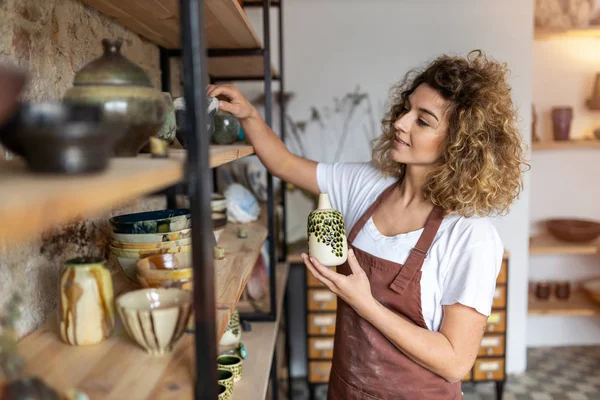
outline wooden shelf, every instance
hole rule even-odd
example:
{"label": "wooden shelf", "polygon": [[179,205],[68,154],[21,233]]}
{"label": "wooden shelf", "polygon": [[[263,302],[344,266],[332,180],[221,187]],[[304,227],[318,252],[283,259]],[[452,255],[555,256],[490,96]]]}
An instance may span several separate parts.
{"label": "wooden shelf", "polygon": [[551,29],[535,28],[534,33],[534,40],[545,40],[561,38],[600,38],[600,27],[587,27],[589,28],[571,29]]}
{"label": "wooden shelf", "polygon": [[[86,4],[115,19],[128,28],[156,44],[169,49],[179,49],[180,43],[179,0],[81,0]],[[204,0],[205,10],[206,45],[208,49],[251,49],[262,48],[262,44],[252,27],[244,11],[236,0]],[[263,76],[263,56],[253,57],[221,57],[208,59],[208,74],[214,77],[234,76],[241,77],[252,77]],[[126,56],[127,49],[123,52]]]}
{"label": "wooden shelf", "polygon": [[542,235],[530,238],[530,245],[529,250],[530,254],[560,254],[583,255],[591,255],[600,253],[600,241],[597,241],[589,243],[575,243],[560,241],[548,235]]}
{"label": "wooden shelf", "polygon": [[548,141],[532,142],[532,150],[536,151],[547,150],[570,149],[582,149],[591,148],[600,149],[600,140],[570,140],[566,141]]}
{"label": "wooden shelf", "polygon": [[[118,317],[115,331],[110,338],[96,345],[77,347],[64,344],[58,336],[56,318],[50,318],[50,322],[26,337],[19,343],[19,351],[26,362],[25,373],[40,376],[55,389],[64,390],[75,387],[85,392],[92,399],[126,399],[135,393],[135,398],[192,398],[179,396],[184,392],[191,393],[194,355],[194,336],[188,333],[184,336],[171,354],[158,357],[149,355],[127,336]],[[215,285],[217,306],[217,339],[221,337],[253,267],[267,232],[266,228],[256,224],[245,224],[250,236],[246,239],[237,239],[237,226],[232,224],[225,229],[218,244],[226,249],[226,259],[215,262]],[[119,272],[114,278],[115,294],[136,288]],[[255,349],[253,354],[258,361],[262,350]],[[283,266],[280,273],[283,280],[288,271]],[[245,343],[250,348],[248,342],[253,343],[250,336]],[[258,326],[257,333],[262,334]]]}
{"label": "wooden shelf", "polygon": [[[40,232],[82,216],[87,216],[156,191],[180,181],[183,177],[183,167],[187,152],[183,150],[171,150],[169,159],[154,159],[145,154],[134,158],[115,158],[111,160],[108,169],[99,174],[82,176],[44,175],[30,172],[23,161],[19,159],[0,163],[0,197],[2,201],[0,208],[0,242],[7,243],[20,241]],[[253,147],[245,145],[211,146],[210,166],[215,167],[254,153]]]}
{"label": "wooden shelf", "polygon": [[529,295],[529,315],[551,315],[574,316],[591,316],[600,315],[600,306],[596,303],[583,291],[573,291],[567,301],[561,301],[552,296],[546,301],[539,300],[531,292]]}

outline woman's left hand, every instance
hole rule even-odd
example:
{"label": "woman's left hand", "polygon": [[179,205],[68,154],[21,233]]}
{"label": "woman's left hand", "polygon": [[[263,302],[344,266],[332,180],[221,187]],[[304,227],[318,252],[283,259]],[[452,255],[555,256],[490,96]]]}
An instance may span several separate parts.
{"label": "woman's left hand", "polygon": [[348,263],[353,273],[347,276],[338,273],[327,267],[320,264],[316,258],[309,256],[303,252],[302,257],[306,266],[315,278],[325,285],[334,293],[341,298],[352,307],[359,315],[364,316],[365,311],[374,306],[376,302],[371,292],[369,279],[357,260],[352,249],[348,250]]}

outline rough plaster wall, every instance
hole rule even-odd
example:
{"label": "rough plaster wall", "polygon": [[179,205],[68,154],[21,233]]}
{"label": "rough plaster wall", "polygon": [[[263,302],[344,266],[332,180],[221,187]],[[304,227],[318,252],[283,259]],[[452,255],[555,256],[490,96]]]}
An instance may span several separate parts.
{"label": "rough plaster wall", "polygon": [[[159,48],[76,0],[0,0],[0,62],[15,64],[29,71],[29,81],[25,98],[31,100],[46,100],[59,99],[70,86],[76,72],[87,63],[101,54],[101,39],[121,37],[124,41],[123,54],[148,72],[156,88],[160,87]],[[18,325],[18,334],[23,335],[34,329],[50,317],[55,317],[59,274],[62,262],[73,257],[85,255],[106,255],[109,230],[107,222],[109,216],[138,211],[160,209],[165,207],[164,197],[142,199],[88,219],[83,218],[52,231],[41,233],[27,242],[7,246],[0,244],[0,309],[13,291],[18,289],[24,300],[22,318]]]}

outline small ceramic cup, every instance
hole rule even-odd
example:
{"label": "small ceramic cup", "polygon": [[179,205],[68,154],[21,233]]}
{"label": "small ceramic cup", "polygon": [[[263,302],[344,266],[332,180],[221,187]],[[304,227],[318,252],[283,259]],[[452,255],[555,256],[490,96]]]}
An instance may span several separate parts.
{"label": "small ceramic cup", "polygon": [[540,281],[542,282],[537,282],[535,292],[536,297],[540,300],[548,300],[551,294],[552,288],[552,286],[550,282]]}
{"label": "small ceramic cup", "polygon": [[170,352],[183,334],[193,309],[192,298],[192,293],[181,289],[153,289],[134,290],[119,296],[116,300],[116,306],[124,326],[129,336],[150,354],[157,355],[165,354]]}
{"label": "small ceramic cup", "polygon": [[555,297],[560,300],[568,300],[570,296],[571,290],[571,286],[569,281],[560,281],[555,283]]}
{"label": "small ceramic cup", "polygon": [[243,361],[240,357],[233,355],[222,355],[217,358],[218,364],[218,368],[230,371],[233,373],[233,381],[238,382],[242,378],[243,370]]}
{"label": "small ceramic cup", "polygon": [[221,386],[222,385],[226,387],[227,400],[233,393],[234,386],[234,382],[233,373],[229,370],[223,369],[219,369],[217,370],[218,378],[218,382]]}
{"label": "small ceramic cup", "polygon": [[228,394],[227,388],[223,385],[222,384],[218,384],[218,400],[228,400],[231,396],[232,395]]}

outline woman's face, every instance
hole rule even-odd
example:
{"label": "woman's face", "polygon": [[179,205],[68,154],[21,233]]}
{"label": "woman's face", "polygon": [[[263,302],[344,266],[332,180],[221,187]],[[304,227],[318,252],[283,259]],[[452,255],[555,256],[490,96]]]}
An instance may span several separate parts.
{"label": "woman's face", "polygon": [[446,136],[448,127],[448,121],[446,110],[449,104],[438,92],[426,84],[422,84],[409,96],[408,101],[397,120],[393,124],[395,135],[391,152],[391,158],[398,163],[419,166],[429,166],[435,163],[442,153],[442,144]]}

